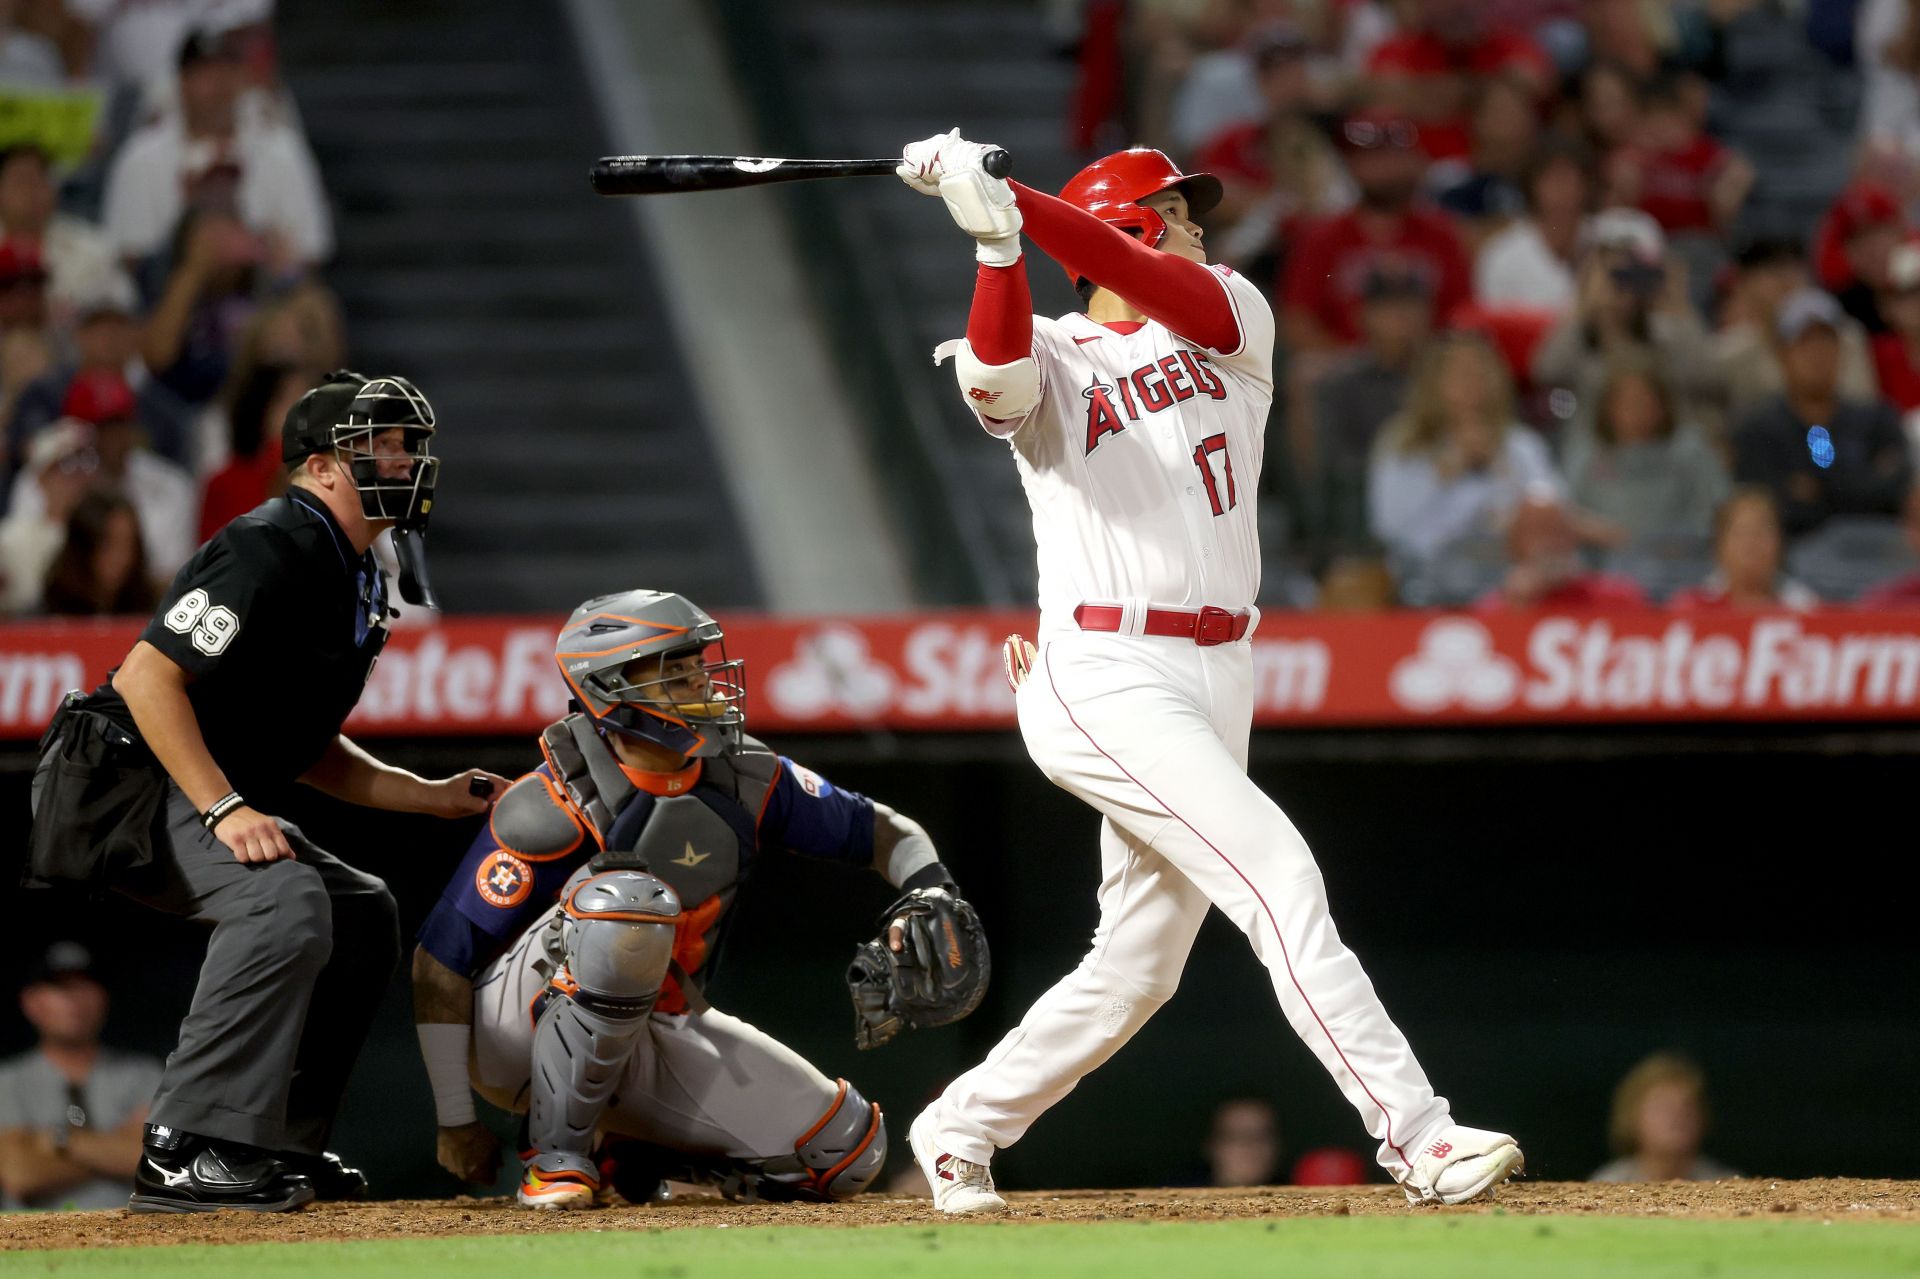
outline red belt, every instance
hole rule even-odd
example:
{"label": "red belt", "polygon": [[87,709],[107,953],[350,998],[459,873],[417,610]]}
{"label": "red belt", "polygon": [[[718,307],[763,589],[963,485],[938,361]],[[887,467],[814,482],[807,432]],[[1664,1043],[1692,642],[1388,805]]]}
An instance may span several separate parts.
{"label": "red belt", "polygon": [[[1197,611],[1154,609],[1146,609],[1142,633],[1151,636],[1190,639],[1198,646],[1211,646],[1238,641],[1245,636],[1251,619],[1248,611],[1233,612],[1213,606],[1205,606]],[[1124,611],[1121,606],[1082,604],[1075,609],[1073,616],[1081,630],[1098,632],[1118,632],[1122,630]]]}

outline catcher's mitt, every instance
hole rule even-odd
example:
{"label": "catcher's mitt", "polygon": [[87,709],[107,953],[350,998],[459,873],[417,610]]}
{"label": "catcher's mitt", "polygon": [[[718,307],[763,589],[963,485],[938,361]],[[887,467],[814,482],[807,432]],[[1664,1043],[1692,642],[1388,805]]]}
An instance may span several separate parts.
{"label": "catcher's mitt", "polygon": [[[926,1028],[948,1024],[969,1015],[982,1002],[990,977],[990,956],[984,932],[972,905],[939,887],[907,892],[881,916],[881,936],[858,947],[846,975],[856,1014],[855,1037],[858,1048],[869,1049],[889,1042],[903,1027]],[[897,919],[903,926],[903,947],[898,953],[888,947],[888,930]]]}

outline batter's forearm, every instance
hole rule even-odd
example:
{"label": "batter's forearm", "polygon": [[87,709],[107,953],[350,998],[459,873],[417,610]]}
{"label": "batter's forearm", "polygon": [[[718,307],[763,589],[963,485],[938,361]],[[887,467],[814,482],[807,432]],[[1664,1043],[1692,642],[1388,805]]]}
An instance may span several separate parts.
{"label": "batter's forearm", "polygon": [[197,811],[203,812],[233,790],[225,774],[209,752],[186,690],[186,672],[152,645],[139,641],[113,678],[112,685],[124,700],[145,744]]}
{"label": "batter's forearm", "polygon": [[1229,351],[1240,346],[1240,329],[1221,279],[1198,262],[1152,249],[1090,214],[1063,201],[1012,182],[1027,236],[1035,245],[1075,275],[1111,291],[1175,333],[1212,350]]}
{"label": "batter's forearm", "polygon": [[967,329],[967,338],[975,356],[985,364],[999,366],[1027,357],[1033,352],[1033,305],[1023,257],[1005,268],[980,264],[977,270]]}

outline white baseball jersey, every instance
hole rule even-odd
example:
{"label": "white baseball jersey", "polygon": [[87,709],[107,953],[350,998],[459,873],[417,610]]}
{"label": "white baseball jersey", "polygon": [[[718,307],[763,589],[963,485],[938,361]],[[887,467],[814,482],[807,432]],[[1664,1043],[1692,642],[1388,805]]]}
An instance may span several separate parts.
{"label": "white baseball jersey", "polygon": [[1210,351],[1150,320],[1128,334],[1075,313],[1056,320],[1035,316],[1033,354],[1041,373],[1041,401],[1022,418],[1000,424],[980,414],[983,427],[1011,444],[1033,514],[1043,631],[1070,626],[1073,607],[1087,601],[1236,609],[1252,606],[1261,580],[1256,497],[1273,388],[1274,317],[1267,301],[1247,279],[1222,266],[1212,267],[1238,318],[1241,342],[1233,351]]}

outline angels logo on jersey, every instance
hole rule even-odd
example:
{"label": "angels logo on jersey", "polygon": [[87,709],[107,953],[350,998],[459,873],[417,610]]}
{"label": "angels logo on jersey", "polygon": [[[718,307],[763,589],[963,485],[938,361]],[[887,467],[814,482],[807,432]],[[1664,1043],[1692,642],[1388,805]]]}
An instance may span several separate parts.
{"label": "angels logo on jersey", "polygon": [[1116,379],[1112,384],[1097,380],[1080,393],[1089,402],[1085,451],[1090,454],[1106,435],[1121,432],[1126,425],[1201,395],[1216,401],[1228,398],[1225,382],[1212,367],[1204,351],[1182,349]]}

